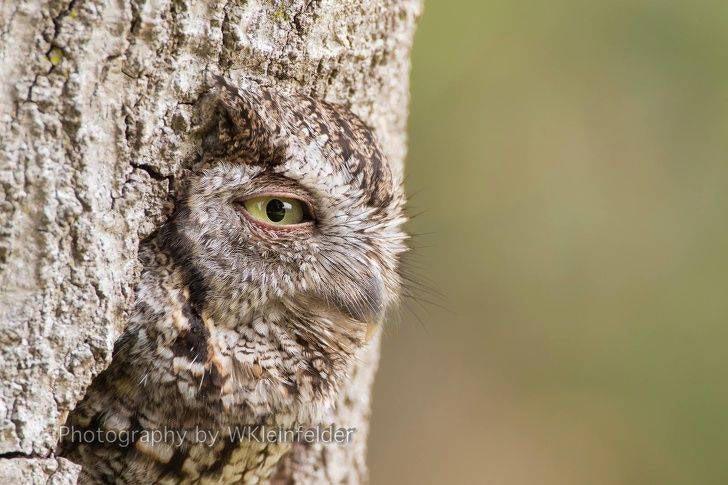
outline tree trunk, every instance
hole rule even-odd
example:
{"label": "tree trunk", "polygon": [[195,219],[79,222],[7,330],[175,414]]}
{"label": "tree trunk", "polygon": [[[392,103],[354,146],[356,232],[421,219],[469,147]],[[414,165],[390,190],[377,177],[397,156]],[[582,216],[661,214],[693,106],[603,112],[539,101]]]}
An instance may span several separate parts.
{"label": "tree trunk", "polygon": [[[401,176],[405,147],[409,54],[420,0],[73,0],[69,1],[11,0],[0,3],[0,383],[0,476],[2,483],[16,483],[20,476],[27,483],[74,483],[79,467],[53,455],[59,428],[94,376],[109,364],[114,341],[122,332],[139,270],[137,244],[163,221],[169,202],[169,190],[183,163],[197,149],[195,137],[189,136],[195,105],[206,88],[207,74],[221,74],[234,81],[252,76],[271,84],[283,84],[328,101],[346,104],[374,128],[397,175]],[[282,462],[276,478],[306,481],[366,480],[365,454],[370,388],[377,363],[379,343],[377,336],[363,356],[349,387],[342,395],[334,420],[338,425],[359,428],[352,445],[299,447]]]}

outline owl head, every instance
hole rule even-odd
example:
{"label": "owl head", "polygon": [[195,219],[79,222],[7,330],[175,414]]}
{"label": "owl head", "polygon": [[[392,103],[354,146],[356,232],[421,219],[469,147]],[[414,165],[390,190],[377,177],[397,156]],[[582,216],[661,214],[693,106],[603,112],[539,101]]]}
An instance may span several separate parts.
{"label": "owl head", "polygon": [[395,180],[370,129],[349,110],[299,94],[287,95],[250,83],[243,90],[220,81],[203,103],[202,154],[179,190],[174,214],[160,233],[162,244],[184,272],[193,309],[200,314],[212,344],[212,361],[222,362],[219,372],[231,378],[227,405],[244,402],[269,409],[326,399],[346,377],[348,365],[400,293],[399,259],[406,248],[406,236],[402,230],[404,195],[399,181]]}

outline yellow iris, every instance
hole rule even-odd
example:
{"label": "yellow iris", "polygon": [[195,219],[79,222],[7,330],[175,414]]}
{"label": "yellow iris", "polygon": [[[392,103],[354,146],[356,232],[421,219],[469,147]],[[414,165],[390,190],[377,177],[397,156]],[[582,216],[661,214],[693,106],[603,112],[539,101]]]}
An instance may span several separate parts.
{"label": "yellow iris", "polygon": [[305,221],[306,215],[305,205],[302,201],[290,198],[273,196],[259,196],[244,201],[243,204],[248,213],[255,219],[268,224],[275,225],[287,225],[298,224]]}

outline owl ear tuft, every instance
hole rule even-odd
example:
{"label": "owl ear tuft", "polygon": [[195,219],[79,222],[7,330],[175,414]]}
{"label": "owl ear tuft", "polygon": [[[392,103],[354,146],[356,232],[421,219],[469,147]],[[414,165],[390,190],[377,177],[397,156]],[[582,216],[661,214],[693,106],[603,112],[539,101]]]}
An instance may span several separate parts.
{"label": "owl ear tuft", "polygon": [[252,84],[246,88],[237,88],[219,76],[215,76],[213,89],[200,101],[200,112],[202,121],[199,125],[199,132],[202,136],[203,159],[228,157],[228,161],[255,164],[275,165],[281,162],[285,150],[280,136],[276,136],[276,129],[270,122],[264,111],[266,107],[270,108],[271,94]]}

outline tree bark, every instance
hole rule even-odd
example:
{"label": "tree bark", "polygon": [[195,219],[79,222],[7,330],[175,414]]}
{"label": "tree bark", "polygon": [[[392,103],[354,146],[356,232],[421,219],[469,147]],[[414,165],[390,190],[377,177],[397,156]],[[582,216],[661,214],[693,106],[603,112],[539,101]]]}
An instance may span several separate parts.
{"label": "tree bark", "polygon": [[[405,143],[410,48],[420,0],[63,0],[12,0],[0,3],[0,478],[9,483],[74,483],[79,467],[53,455],[60,427],[95,375],[109,364],[114,341],[122,332],[138,274],[137,250],[139,242],[164,220],[174,179],[198,147],[192,131],[196,103],[205,90],[208,74],[220,74],[234,81],[251,76],[273,85],[285,85],[328,101],[349,105],[377,134],[395,173],[401,177]],[[340,426],[358,427],[354,443],[347,446],[297,446],[280,466],[276,479],[304,481],[366,481],[365,450],[371,384],[378,360],[378,335],[364,354],[331,419]]]}

